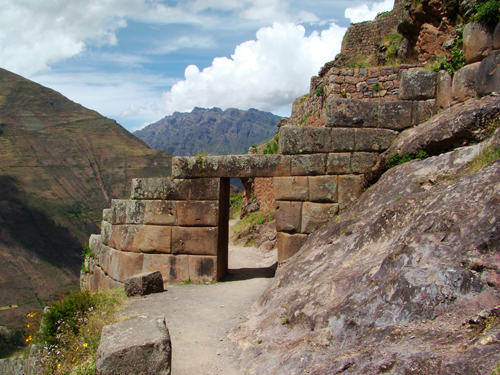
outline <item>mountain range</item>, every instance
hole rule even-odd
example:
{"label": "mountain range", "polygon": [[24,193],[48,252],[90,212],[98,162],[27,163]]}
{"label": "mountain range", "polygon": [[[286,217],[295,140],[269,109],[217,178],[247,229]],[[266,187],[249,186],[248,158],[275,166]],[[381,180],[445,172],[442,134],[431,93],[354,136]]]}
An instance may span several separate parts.
{"label": "mountain range", "polygon": [[176,113],[133,133],[152,148],[158,150],[164,150],[177,156],[190,156],[205,152],[213,155],[246,154],[251,146],[259,144],[271,138],[278,129],[277,125],[281,117],[268,112],[251,109],[246,111],[232,108],[225,110],[219,108],[205,109],[196,107],[189,113]]}
{"label": "mountain range", "polygon": [[171,173],[171,155],[166,152],[152,150],[142,141],[112,120],[73,102],[55,91],[42,86],[6,70],[0,68],[0,264],[0,325],[20,325],[20,318],[29,310],[43,306],[45,301],[78,286],[82,247],[92,233],[98,233],[102,210],[110,205],[111,199],[129,196],[131,179],[138,177],[167,176]]}

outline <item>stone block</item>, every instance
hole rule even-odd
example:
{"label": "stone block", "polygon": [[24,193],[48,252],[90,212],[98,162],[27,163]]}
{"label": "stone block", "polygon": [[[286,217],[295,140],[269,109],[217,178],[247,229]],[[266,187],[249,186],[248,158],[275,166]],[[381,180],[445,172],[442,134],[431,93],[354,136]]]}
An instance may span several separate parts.
{"label": "stone block", "polygon": [[211,227],[173,227],[172,232],[172,254],[182,254],[205,255],[217,255],[218,233],[218,229]]}
{"label": "stone block", "polygon": [[203,158],[199,157],[182,156],[172,157],[172,177],[177,179],[203,177]]}
{"label": "stone block", "polygon": [[326,116],[326,127],[377,127],[377,112],[378,102],[368,102],[354,99],[332,98],[327,101]]}
{"label": "stone block", "polygon": [[111,222],[112,220],[112,213],[111,208],[107,208],[109,209],[104,209],[103,212],[102,220],[104,221]]}
{"label": "stone block", "polygon": [[112,234],[112,224],[106,221],[102,221],[101,224],[101,241],[104,245],[108,245],[109,247]]}
{"label": "stone block", "polygon": [[154,271],[150,272],[145,272],[134,275],[126,278],[124,285],[126,295],[129,297],[138,295],[141,296],[164,291],[162,274],[158,271]]}
{"label": "stone block", "polygon": [[173,226],[177,225],[177,206],[178,202],[169,200],[166,201],[162,200],[149,200],[145,202],[145,208],[143,218],[143,224],[150,225],[168,225]]}
{"label": "stone block", "polygon": [[201,256],[189,255],[189,277],[191,281],[196,282],[208,282],[217,280],[217,256]]}
{"label": "stone block", "polygon": [[203,158],[203,177],[272,177],[276,175],[281,176],[290,175],[290,160],[288,156],[273,154],[267,155],[237,155],[215,156],[208,156]]}
{"label": "stone block", "polygon": [[351,161],[351,167],[352,173],[366,173],[370,171],[376,163],[378,159],[379,155],[378,153],[358,152],[353,153]]}
{"label": "stone block", "polygon": [[330,153],[332,146],[332,138],[330,129],[322,127],[292,126],[281,126],[280,131],[279,145],[282,154],[286,155],[293,154]]}
{"label": "stone block", "polygon": [[90,289],[88,290],[95,291],[100,291],[102,283],[105,277],[105,273],[103,271],[100,267],[96,266],[94,270],[94,272],[90,278]]}
{"label": "stone block", "polygon": [[419,101],[414,101],[412,108],[412,121],[414,127],[428,120],[432,117],[437,114],[437,99],[429,99],[431,100]]}
{"label": "stone block", "polygon": [[[477,74],[476,87],[477,93],[481,96],[489,95],[493,92],[500,92],[500,51],[497,50],[492,52],[489,56],[480,63],[479,69]],[[500,29],[500,27],[497,26],[497,29]]]}
{"label": "stone block", "polygon": [[160,271],[163,277],[164,283],[174,283],[188,281],[189,279],[189,264],[188,255],[179,255],[157,254],[144,254],[143,268],[142,272]]}
{"label": "stone block", "polygon": [[136,252],[170,253],[171,249],[171,234],[172,228],[168,226],[146,225],[127,225],[114,225],[113,227],[110,246],[118,250]]}
{"label": "stone block", "polygon": [[432,99],[436,97],[437,72],[421,71],[414,71],[402,70],[400,73],[400,85],[399,98],[406,100],[421,100]]}
{"label": "stone block", "polygon": [[344,209],[358,198],[362,194],[363,180],[363,175],[343,175],[338,177],[338,197],[339,209]]}
{"label": "stone block", "polygon": [[178,208],[178,226],[209,226],[214,227],[218,225],[218,211],[219,205],[218,201],[180,201],[177,206]]}
{"label": "stone block", "polygon": [[451,75],[447,71],[443,70],[438,72],[437,79],[437,100],[436,107],[440,110],[448,109],[451,105],[452,97],[451,93],[452,81]]}
{"label": "stone block", "polygon": [[276,207],[275,210],[276,230],[279,232],[300,232],[301,226],[302,206],[302,202],[286,201],[276,201],[275,203]]}
{"label": "stone block", "polygon": [[103,327],[100,346],[97,351],[96,366],[96,375],[111,375],[115,374],[126,375],[140,374],[145,375],[171,375],[171,343],[169,333],[164,318],[154,318],[138,317]]}
{"label": "stone block", "polygon": [[291,174],[294,176],[321,175],[326,173],[326,164],[327,154],[314,154],[310,155],[295,155],[290,157],[291,161]]}
{"label": "stone block", "polygon": [[463,67],[456,72],[453,78],[452,87],[452,95],[453,99],[461,101],[477,96],[476,85],[476,79],[477,79],[480,66],[481,62],[475,62],[477,63],[470,64]]}
{"label": "stone block", "polygon": [[337,215],[339,211],[339,207],[338,203],[322,203],[304,202],[302,209],[301,233],[309,234],[315,231],[333,219]]}
{"label": "stone block", "polygon": [[327,155],[327,174],[331,175],[334,174],[336,175],[341,174],[347,174],[351,173],[351,153],[331,153]]}
{"label": "stone block", "polygon": [[219,179],[215,178],[183,179],[163,178],[147,178],[143,179],[132,179],[132,199],[141,200],[216,200],[219,198]]}
{"label": "stone block", "polygon": [[292,256],[296,254],[305,243],[308,237],[308,234],[290,234],[282,232],[277,232],[278,263],[282,263]]}
{"label": "stone block", "polygon": [[115,280],[124,283],[127,278],[137,274],[141,273],[143,269],[143,264],[144,254],[128,252],[111,249],[109,251],[109,261],[107,261],[107,268],[102,270],[105,270],[108,275]]}
{"label": "stone block", "polygon": [[355,129],[355,151],[361,151],[372,152],[374,151],[381,152],[387,149],[391,145],[393,141],[397,136],[398,132],[392,130],[386,129]]}
{"label": "stone block", "polygon": [[141,200],[125,200],[113,199],[111,206],[111,214],[112,218],[111,223],[114,224],[142,224],[144,220],[145,202]]}
{"label": "stone block", "polygon": [[335,153],[338,152],[346,152],[354,150],[355,142],[355,129],[349,128],[331,128],[332,145],[330,151]]}
{"label": "stone block", "polygon": [[316,202],[326,202],[330,203],[337,202],[338,196],[338,177],[325,175],[326,176],[309,176],[309,201]]}
{"label": "stone block", "polygon": [[412,126],[412,101],[406,101],[400,100],[398,101],[380,102],[378,109],[378,127],[383,128],[397,130],[402,130],[408,128]]}
{"label": "stone block", "polygon": [[463,34],[463,47],[466,63],[469,64],[481,61],[491,53],[493,44],[493,35],[492,30],[478,22],[471,22],[464,27]]}
{"label": "stone block", "polygon": [[97,235],[93,234],[90,236],[89,243],[89,247],[93,254],[94,261],[100,266],[103,267],[105,263],[106,249],[110,248],[109,247],[102,244],[101,239],[101,235]]}
{"label": "stone block", "polygon": [[274,196],[275,200],[302,201],[309,200],[309,195],[308,178],[305,176],[294,176],[292,177],[274,177]]}

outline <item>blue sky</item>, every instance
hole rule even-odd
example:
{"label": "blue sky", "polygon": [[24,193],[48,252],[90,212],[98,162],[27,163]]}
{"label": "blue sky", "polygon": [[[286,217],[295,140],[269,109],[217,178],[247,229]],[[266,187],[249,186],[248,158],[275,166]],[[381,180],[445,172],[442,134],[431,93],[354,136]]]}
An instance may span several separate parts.
{"label": "blue sky", "polygon": [[254,108],[289,117],[293,100],[308,91],[310,77],[339,52],[343,35],[350,23],[373,19],[378,12],[391,10],[395,0],[196,0],[186,1],[164,0],[0,0],[0,66],[58,91],[72,100],[115,120],[132,131],[175,112],[190,111],[194,106],[248,109]]}

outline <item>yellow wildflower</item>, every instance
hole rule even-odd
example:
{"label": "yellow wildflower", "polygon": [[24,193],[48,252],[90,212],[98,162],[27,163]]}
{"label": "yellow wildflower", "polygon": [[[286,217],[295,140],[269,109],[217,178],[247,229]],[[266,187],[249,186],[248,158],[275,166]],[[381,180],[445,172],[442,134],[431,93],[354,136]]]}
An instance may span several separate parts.
{"label": "yellow wildflower", "polygon": [[85,343],[84,342],[83,347],[87,347],[88,345],[89,344]]}

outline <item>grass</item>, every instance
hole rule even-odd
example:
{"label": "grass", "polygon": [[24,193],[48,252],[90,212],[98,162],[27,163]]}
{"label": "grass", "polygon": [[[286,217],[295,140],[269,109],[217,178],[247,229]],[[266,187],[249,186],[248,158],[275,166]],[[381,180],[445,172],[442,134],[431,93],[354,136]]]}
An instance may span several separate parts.
{"label": "grass", "polygon": [[474,173],[480,170],[486,165],[500,158],[500,147],[487,147],[478,155],[472,160],[469,163],[471,173]]}
{"label": "grass", "polygon": [[241,210],[243,195],[243,193],[231,193],[230,198],[230,213],[229,217],[231,221],[232,220],[236,218],[241,214]]}
{"label": "grass", "polygon": [[231,232],[236,233],[241,232],[248,229],[252,227],[256,224],[260,225],[274,220],[274,216],[270,213],[264,213],[260,211],[256,211],[249,214],[235,224],[231,228]]}
{"label": "grass", "polygon": [[122,288],[95,293],[84,291],[76,291],[53,304],[50,309],[43,317],[39,333],[36,331],[40,325],[41,314],[37,312],[28,314],[29,321],[27,327],[33,329],[26,339],[27,342],[33,341],[41,347],[40,359],[37,365],[39,374],[71,374],[86,375],[95,374],[96,354],[100,341],[102,328],[106,325],[112,324],[120,320],[115,314],[122,304],[125,294]]}
{"label": "grass", "polygon": [[391,168],[405,163],[411,161],[415,159],[425,159],[429,157],[429,155],[423,150],[419,150],[414,154],[410,154],[404,153],[400,155],[401,154],[395,153],[393,154],[388,161],[388,165],[390,169]]}
{"label": "grass", "polygon": [[382,38],[381,45],[387,47],[387,50],[386,55],[388,59],[395,58],[396,58],[397,52],[397,48],[399,44],[404,37],[401,34],[397,33],[393,33]]}

